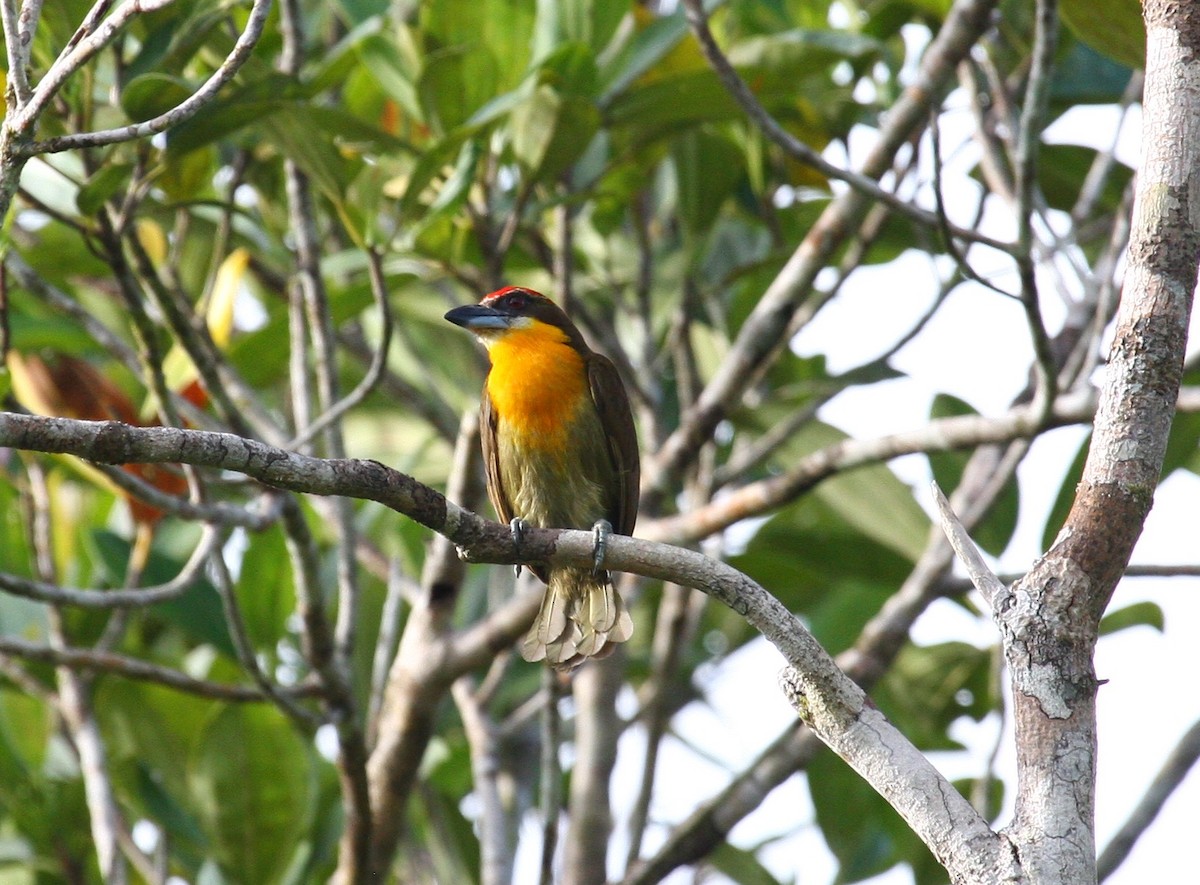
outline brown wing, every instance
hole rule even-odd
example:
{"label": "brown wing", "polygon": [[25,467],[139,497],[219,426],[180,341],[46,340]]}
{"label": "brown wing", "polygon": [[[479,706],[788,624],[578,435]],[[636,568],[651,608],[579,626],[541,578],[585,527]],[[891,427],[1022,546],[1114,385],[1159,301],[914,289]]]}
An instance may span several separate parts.
{"label": "brown wing", "polygon": [[607,446],[615,469],[619,475],[618,496],[607,517],[618,534],[631,535],[636,522],[639,502],[640,461],[636,431],[627,395],[616,367],[606,357],[592,352],[586,358],[591,396],[605,430]]}
{"label": "brown wing", "polygon": [[497,441],[497,416],[492,404],[491,398],[485,386],[481,399],[480,420],[481,447],[485,471],[487,493],[500,521],[507,524],[511,521],[514,515],[501,479]]}

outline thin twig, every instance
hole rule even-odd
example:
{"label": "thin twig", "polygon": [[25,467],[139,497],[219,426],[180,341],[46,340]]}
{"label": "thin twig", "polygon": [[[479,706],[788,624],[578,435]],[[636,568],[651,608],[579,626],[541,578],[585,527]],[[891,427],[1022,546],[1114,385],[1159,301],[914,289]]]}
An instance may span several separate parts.
{"label": "thin twig", "polygon": [[278,521],[280,509],[280,497],[272,493],[261,496],[257,510],[220,502],[198,503],[163,492],[148,482],[124,469],[110,465],[91,463],[92,467],[105,474],[116,486],[139,500],[165,512],[184,519],[206,522],[231,527],[240,527],[255,531],[261,531]]}
{"label": "thin twig", "polygon": [[7,58],[7,77],[16,102],[8,106],[7,111],[10,116],[17,111],[29,100],[31,92],[26,68],[29,59],[27,52],[29,48],[21,39],[16,0],[1,0],[0,7]]}
{"label": "thin twig", "polygon": [[1018,250],[1015,254],[1021,283],[1021,301],[1024,307],[1035,353],[1034,375],[1036,383],[1033,402],[1039,413],[1048,414],[1056,389],[1055,361],[1042,315],[1033,259],[1034,236],[1032,227],[1037,176],[1037,165],[1042,127],[1051,88],[1051,79],[1058,34],[1057,0],[1037,0],[1035,29],[1030,71],[1019,121],[1013,163],[1015,176],[1017,237]]}
{"label": "thin twig", "polygon": [[[718,46],[708,26],[702,0],[682,0],[693,32],[705,57],[727,90],[746,114],[768,138],[793,158],[811,167],[827,177],[844,182],[864,195],[887,206],[898,214],[932,230],[940,230],[944,224],[937,214],[916,206],[884,188],[872,177],[841,168],[830,162],[781,126],[759,101]],[[1005,253],[1013,252],[1013,245],[946,222],[947,229],[960,239],[989,246]]]}
{"label": "thin twig", "polygon": [[[173,108],[149,120],[113,129],[66,135],[39,142],[18,145],[19,152],[26,157],[86,147],[95,147],[143,138],[162,132],[191,118],[214,99],[219,92],[236,74],[249,58],[263,31],[271,5],[271,0],[254,0],[246,26],[229,54],[209,79],[189,97]],[[104,25],[104,43],[93,47],[101,38],[101,31],[85,42],[91,51],[71,54],[59,73],[52,67],[23,111],[21,125],[33,109],[33,119],[41,113],[40,99],[43,85],[50,81],[51,88],[46,101],[80,65],[116,35],[117,28],[125,26],[123,20],[108,34],[108,25],[124,10],[124,5]],[[131,0],[125,6],[132,6],[137,13],[167,6],[174,0]],[[52,74],[61,75],[60,81],[51,80]]]}
{"label": "thin twig", "polygon": [[933,495],[938,508],[943,529],[955,552],[966,568],[973,584],[989,604],[996,595],[1004,590],[1004,586],[985,563],[978,549],[953,511],[948,501],[935,481],[932,485]]}
{"label": "thin twig", "polygon": [[787,472],[749,483],[686,513],[664,517],[638,525],[639,536],[682,543],[709,536],[745,518],[763,514],[796,498],[828,477],[858,467],[908,454],[948,451],[1036,436],[1044,427],[1089,421],[1095,412],[1095,391],[1085,390],[1058,397],[1051,421],[1039,423],[1038,416],[1025,406],[1016,406],[999,416],[966,415],[933,420],[921,428],[864,440],[848,438],[801,457]]}
{"label": "thin twig", "polygon": [[954,261],[957,268],[964,277],[981,285],[1007,298],[1018,298],[1014,294],[1006,291],[978,273],[969,262],[964,251],[960,249],[955,241],[946,209],[942,179],[942,164],[940,126],[939,122],[940,108],[931,111],[929,125],[932,147],[933,191],[939,230],[941,234],[944,248]]}
{"label": "thin twig", "polygon": [[380,615],[380,625],[372,662],[367,717],[367,745],[372,748],[376,742],[376,730],[389,668],[396,652],[400,623],[401,608],[404,602],[405,578],[398,559],[392,556],[388,561],[388,573],[385,599]]}
{"label": "thin twig", "polygon": [[[195,678],[185,673],[140,659],[113,652],[67,646],[48,646],[13,637],[0,637],[0,655],[75,669],[82,672],[108,675],[158,684],[196,696],[234,702],[263,702],[268,700],[258,688],[225,684]],[[286,688],[282,690],[296,697],[314,694],[310,687],[301,689]]]}
{"label": "thin twig", "polygon": [[384,375],[393,329],[393,318],[382,268],[382,260],[378,249],[371,247],[366,250],[372,296],[380,317],[380,341],[373,354],[369,368],[364,376],[352,391],[303,428],[288,444],[287,448],[300,448],[313,439],[316,434],[323,431],[360,403],[376,388]]}
{"label": "thin twig", "polygon": [[462,676],[452,685],[452,695],[459,711],[469,746],[473,779],[473,792],[480,806],[478,821],[480,852],[480,885],[509,885],[512,880],[513,857],[506,839],[506,815],[498,781],[500,770],[499,747],[495,722],[484,707],[474,689],[474,680],[469,676]]}
{"label": "thin twig", "polygon": [[1140,836],[1149,828],[1167,801],[1183,781],[1200,757],[1200,721],[1196,721],[1182,736],[1128,818],[1101,853],[1097,861],[1097,871],[1098,881],[1103,881],[1114,872],[1128,856]]}
{"label": "thin twig", "polygon": [[125,590],[92,590],[63,587],[53,583],[23,578],[0,572],[0,588],[15,595],[50,603],[98,609],[145,606],[179,597],[202,577],[205,560],[221,544],[222,532],[214,525],[205,525],[201,538],[189,559],[176,577],[165,583],[156,586]]}
{"label": "thin twig", "polygon": [[[77,671],[59,667],[56,672],[58,706],[77,756],[82,777],[91,833],[101,874],[106,882],[123,885],[127,882],[127,867],[121,854],[117,834],[124,826],[113,792],[108,772],[106,749],[95,720],[90,701],[90,687]],[[51,522],[51,502],[45,474],[38,462],[31,462],[27,470],[29,479],[28,496],[32,514],[31,539],[37,576],[43,583],[56,580]],[[62,610],[55,605],[47,610],[49,644],[53,647],[62,647],[68,643]]]}
{"label": "thin twig", "polygon": [[561,779],[562,775],[559,759],[561,733],[558,703],[561,691],[558,673],[547,666],[543,671],[543,691],[546,701],[542,708],[541,749],[541,782],[540,801],[542,812],[543,833],[540,866],[540,885],[555,885],[554,860],[558,838],[559,816],[562,805]]}
{"label": "thin twig", "polygon": [[[164,8],[175,0],[127,0],[102,22],[100,20],[112,3],[103,0],[93,7],[47,71],[15,117],[8,122],[14,131],[31,132],[41,114],[68,79],[91,58],[105,48],[138,15]],[[29,151],[26,143],[24,152],[19,145],[17,150],[27,156],[32,156],[46,151]]]}
{"label": "thin twig", "polygon": [[230,638],[240,665],[258,687],[262,694],[269,699],[282,711],[301,725],[312,728],[322,723],[321,718],[297,704],[295,700],[274,683],[262,669],[247,630],[230,573],[220,549],[215,549],[210,557],[210,562]]}
{"label": "thin twig", "polygon": [[[712,437],[714,429],[749,387],[756,383],[793,334],[798,321],[814,316],[825,300],[811,297],[817,275],[859,227],[871,203],[863,193],[851,188],[833,199],[772,281],[738,331],[736,339],[692,409],[681,418],[678,427],[643,465],[643,485],[648,489],[664,495],[670,483]],[[860,167],[867,177],[881,175],[891,166],[898,151],[927,118],[928,108],[942,91],[955,68],[989,26],[996,0],[957,0],[922,58],[915,80],[893,106],[879,130],[878,140]]]}

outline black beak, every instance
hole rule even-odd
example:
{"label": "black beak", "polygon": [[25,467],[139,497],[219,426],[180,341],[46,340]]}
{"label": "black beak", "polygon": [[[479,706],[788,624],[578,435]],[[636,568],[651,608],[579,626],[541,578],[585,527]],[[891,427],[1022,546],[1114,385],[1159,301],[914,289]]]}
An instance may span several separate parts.
{"label": "black beak", "polygon": [[480,305],[467,305],[452,309],[443,316],[445,320],[470,330],[501,329],[507,328],[511,325],[512,317],[493,308]]}

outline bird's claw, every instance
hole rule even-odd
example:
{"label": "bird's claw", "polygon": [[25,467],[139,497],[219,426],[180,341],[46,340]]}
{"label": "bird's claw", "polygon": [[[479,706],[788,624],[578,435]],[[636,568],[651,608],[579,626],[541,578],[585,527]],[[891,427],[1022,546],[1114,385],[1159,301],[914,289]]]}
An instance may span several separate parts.
{"label": "bird's claw", "polygon": [[[521,517],[518,516],[511,519],[509,525],[512,538],[515,547],[519,551],[528,528],[528,523]],[[514,570],[516,577],[520,576],[523,566],[519,563],[514,565]]]}
{"label": "bird's claw", "polygon": [[604,564],[606,556],[608,540],[613,531],[611,523],[604,519],[600,519],[593,526],[594,545],[593,552],[593,575],[599,575],[604,572]]}

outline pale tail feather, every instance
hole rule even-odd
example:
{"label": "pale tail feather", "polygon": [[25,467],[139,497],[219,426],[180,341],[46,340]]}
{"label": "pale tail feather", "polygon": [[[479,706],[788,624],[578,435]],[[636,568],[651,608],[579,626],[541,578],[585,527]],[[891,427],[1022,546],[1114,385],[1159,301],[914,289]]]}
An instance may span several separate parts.
{"label": "pale tail feather", "polygon": [[609,582],[585,569],[559,569],[551,572],[540,610],[521,647],[522,656],[529,661],[545,660],[557,669],[568,670],[577,666],[589,657],[603,657],[612,652],[615,643],[626,641],[632,635],[632,621],[622,602],[620,595]]}

